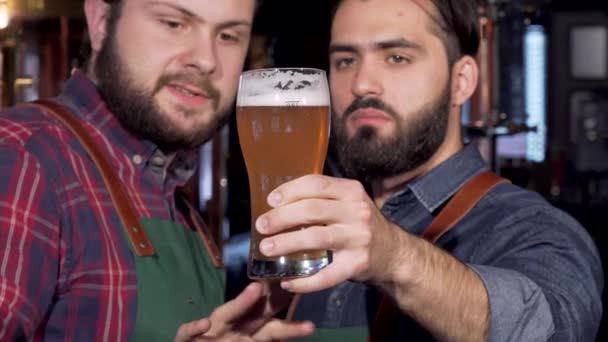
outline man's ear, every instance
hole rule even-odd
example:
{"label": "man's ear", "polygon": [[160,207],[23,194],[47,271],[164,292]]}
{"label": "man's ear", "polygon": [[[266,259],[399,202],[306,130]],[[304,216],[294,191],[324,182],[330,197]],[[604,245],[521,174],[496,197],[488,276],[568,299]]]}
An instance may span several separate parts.
{"label": "man's ear", "polygon": [[100,50],[106,36],[107,24],[107,19],[109,6],[104,0],[85,0],[84,8],[87,21],[88,32],[90,37],[92,50],[96,53]]}
{"label": "man's ear", "polygon": [[463,56],[452,66],[452,92],[451,97],[453,105],[463,105],[473,94],[477,88],[479,73],[479,68],[475,59],[470,56]]}

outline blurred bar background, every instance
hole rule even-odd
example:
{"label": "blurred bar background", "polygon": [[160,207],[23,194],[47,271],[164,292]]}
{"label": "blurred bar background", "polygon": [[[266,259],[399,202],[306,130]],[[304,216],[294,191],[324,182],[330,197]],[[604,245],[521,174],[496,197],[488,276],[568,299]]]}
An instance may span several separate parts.
{"label": "blurred bar background", "polygon": [[[463,128],[467,141],[476,144],[495,171],[519,185],[537,191],[555,205],[569,212],[583,224],[594,238],[606,263],[608,246],[602,213],[608,212],[608,7],[605,1],[579,0],[486,0],[479,3],[482,43],[478,59],[481,69],[479,89],[463,111]],[[55,95],[76,64],[85,25],[82,0],[0,0],[0,106],[5,107],[16,103]],[[199,205],[220,244],[226,244],[225,255],[228,264],[241,264],[248,247],[246,240],[250,225],[247,178],[233,121],[216,137],[201,149],[201,170],[190,186],[192,197]],[[333,0],[265,0],[256,20],[246,69],[276,66],[305,66],[327,69],[327,49]],[[608,337],[607,324],[603,324],[598,340]]]}

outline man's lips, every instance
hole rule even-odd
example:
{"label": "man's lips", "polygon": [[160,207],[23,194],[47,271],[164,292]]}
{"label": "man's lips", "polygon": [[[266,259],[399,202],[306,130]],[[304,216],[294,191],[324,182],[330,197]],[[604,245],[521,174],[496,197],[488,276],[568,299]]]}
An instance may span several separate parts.
{"label": "man's lips", "polygon": [[385,124],[393,120],[391,116],[380,110],[373,108],[363,108],[355,111],[351,114],[349,119],[355,127],[366,125],[380,125]]}
{"label": "man's lips", "polygon": [[180,83],[171,83],[167,85],[167,87],[171,94],[178,98],[180,102],[189,106],[199,106],[204,104],[209,101],[209,96],[207,92],[197,87],[186,84]]}
{"label": "man's lips", "polygon": [[190,85],[182,83],[171,83],[167,86],[175,88],[177,90],[182,92],[187,95],[195,96],[208,97],[208,96],[207,92],[197,87]]}

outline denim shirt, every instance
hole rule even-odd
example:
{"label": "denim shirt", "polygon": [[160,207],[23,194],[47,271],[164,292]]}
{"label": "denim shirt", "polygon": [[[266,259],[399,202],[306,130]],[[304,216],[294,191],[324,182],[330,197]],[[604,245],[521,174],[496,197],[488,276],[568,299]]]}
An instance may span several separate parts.
{"label": "denim shirt", "polygon": [[[467,265],[479,275],[488,291],[491,316],[489,341],[593,341],[598,330],[602,312],[603,271],[596,246],[586,231],[567,214],[553,207],[537,194],[510,184],[501,184],[492,190],[457,224],[436,243]],[[472,177],[488,167],[474,146],[467,146],[428,174],[409,183],[383,206],[382,211],[387,218],[411,234],[420,235],[449,199]],[[363,326],[369,327],[373,321],[382,295],[374,288],[363,283],[345,282],[331,289],[303,296],[297,308],[295,318],[312,320],[320,331],[346,329]],[[432,340],[431,336],[411,319],[403,315],[393,334],[395,341],[417,341]]]}

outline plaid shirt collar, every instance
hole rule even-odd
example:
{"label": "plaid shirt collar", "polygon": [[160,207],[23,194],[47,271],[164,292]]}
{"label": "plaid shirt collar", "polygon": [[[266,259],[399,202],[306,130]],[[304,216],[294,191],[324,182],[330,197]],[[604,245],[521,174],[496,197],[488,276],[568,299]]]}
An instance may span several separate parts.
{"label": "plaid shirt collar", "polygon": [[96,86],[86,73],[80,70],[76,69],[66,83],[63,92],[60,97],[63,102],[74,108],[74,112],[97,129],[101,135],[108,139],[112,144],[128,155],[133,162],[141,168],[170,168],[172,172],[166,173],[175,175],[178,186],[183,185],[194,173],[197,167],[198,155],[198,149],[178,151],[174,157],[165,155],[152,141],[140,139],[124,128],[107,106]]}

